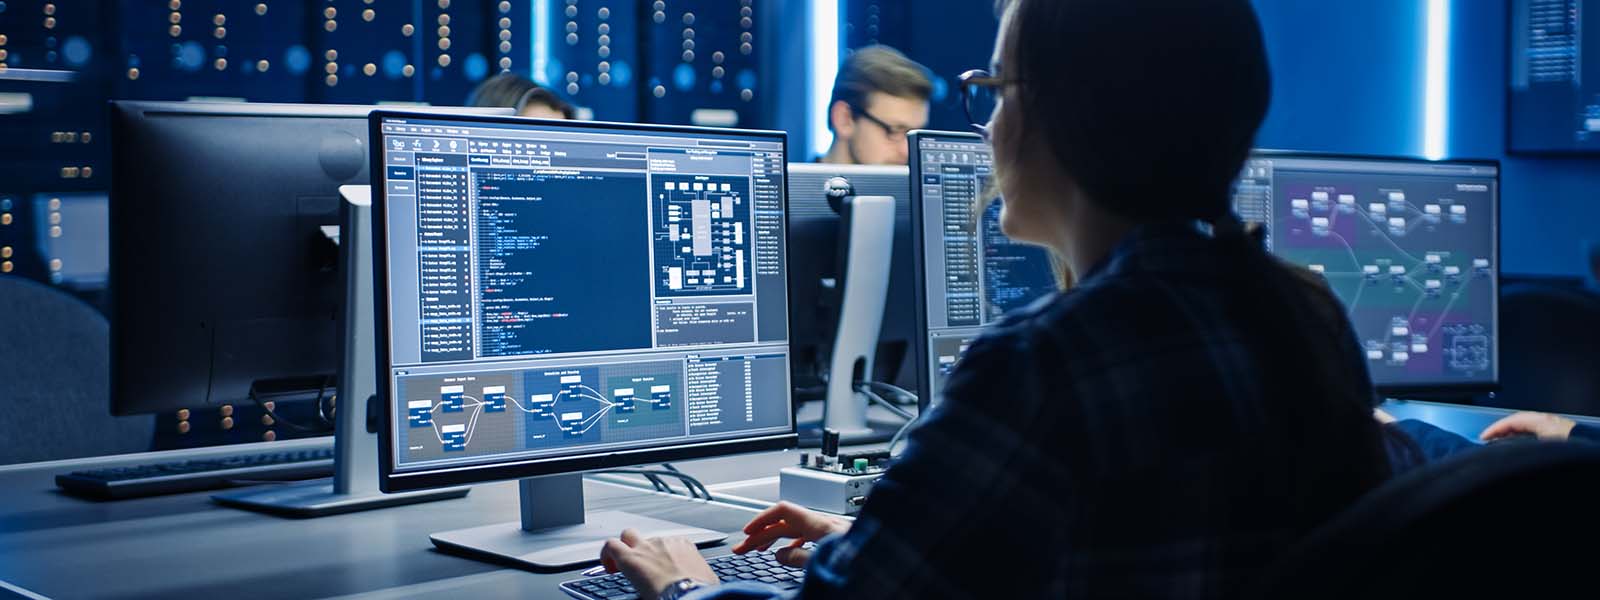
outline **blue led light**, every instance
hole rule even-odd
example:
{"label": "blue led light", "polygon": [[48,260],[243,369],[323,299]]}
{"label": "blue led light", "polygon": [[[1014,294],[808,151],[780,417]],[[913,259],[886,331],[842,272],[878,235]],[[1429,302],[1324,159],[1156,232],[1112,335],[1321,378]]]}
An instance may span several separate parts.
{"label": "blue led light", "polygon": [[385,77],[389,79],[397,79],[403,76],[403,70],[406,63],[406,58],[404,54],[397,50],[390,50],[383,55],[382,62],[382,67]]}
{"label": "blue led light", "polygon": [[198,42],[190,41],[180,45],[176,61],[176,66],[182,70],[195,71],[199,69],[205,60],[205,52],[202,46]]}
{"label": "blue led light", "polygon": [[1447,155],[1449,55],[1450,35],[1450,15],[1449,0],[1429,0],[1427,7],[1426,65],[1424,103],[1423,156],[1431,160],[1442,160]]}
{"label": "blue led light", "polygon": [[302,75],[309,69],[311,61],[311,56],[308,50],[302,45],[292,45],[285,52],[285,62],[291,74],[296,75]]}
{"label": "blue led light", "polygon": [[62,50],[64,56],[68,64],[74,66],[82,66],[90,61],[92,54],[92,47],[88,40],[80,36],[75,35],[67,38]]}
{"label": "blue led light", "polygon": [[628,85],[631,80],[632,73],[631,68],[626,61],[616,61],[612,65],[610,73],[612,77],[612,84],[617,87],[624,87]]}
{"label": "blue led light", "polygon": [[484,79],[488,74],[489,64],[487,59],[480,53],[473,52],[469,55],[464,64],[464,72],[468,79],[474,81],[478,81]]}
{"label": "blue led light", "polygon": [[696,79],[694,70],[692,66],[686,63],[680,63],[673,69],[673,81],[676,88],[680,91],[690,91],[693,87]]}
{"label": "blue led light", "polygon": [[833,139],[827,123],[828,106],[833,84],[840,62],[840,0],[809,0],[811,54],[808,66],[810,73],[810,83],[808,109],[810,142],[813,154],[825,154]]}

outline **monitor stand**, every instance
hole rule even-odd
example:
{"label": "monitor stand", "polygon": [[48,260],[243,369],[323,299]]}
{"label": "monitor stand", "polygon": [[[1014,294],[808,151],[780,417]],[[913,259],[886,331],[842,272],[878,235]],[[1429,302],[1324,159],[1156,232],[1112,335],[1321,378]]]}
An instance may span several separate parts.
{"label": "monitor stand", "polygon": [[345,301],[340,324],[342,361],[338,390],[341,397],[335,408],[335,471],[334,478],[250,488],[213,495],[213,500],[222,505],[294,517],[314,517],[466,496],[469,487],[383,495],[378,487],[378,436],[366,429],[376,375],[373,286],[370,205],[370,186],[348,184],[339,188],[342,196],[339,267],[345,275]]}
{"label": "monitor stand", "polygon": [[800,423],[800,446],[819,446],[824,428],[839,432],[842,445],[888,442],[904,423],[870,421],[867,416],[868,400],[855,386],[871,378],[876,342],[881,330],[893,254],[895,198],[889,196],[849,196],[840,202],[840,239],[844,240],[842,278],[843,291],[829,370],[823,420],[819,423]]}
{"label": "monitor stand", "polygon": [[619,511],[585,512],[582,474],[568,474],[522,479],[519,483],[521,520],[430,534],[431,541],[439,550],[465,555],[471,558],[536,570],[563,570],[598,562],[601,548],[605,540],[618,537],[624,529],[636,529],[646,538],[668,536],[684,537],[699,547],[715,545],[726,539],[727,534]]}

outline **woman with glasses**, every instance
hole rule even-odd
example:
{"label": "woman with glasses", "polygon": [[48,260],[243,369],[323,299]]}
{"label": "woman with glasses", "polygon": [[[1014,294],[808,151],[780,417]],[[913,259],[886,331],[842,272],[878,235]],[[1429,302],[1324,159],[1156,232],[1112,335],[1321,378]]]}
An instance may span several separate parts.
{"label": "woman with glasses", "polygon": [[[942,400],[910,435],[906,451],[874,488],[858,518],[850,526],[783,503],[754,518],[736,552],[767,548],[787,538],[779,559],[806,567],[803,598],[1232,597],[1298,539],[1383,481],[1389,473],[1365,365],[1343,310],[1326,288],[1268,255],[1230,212],[1230,191],[1268,106],[1270,81],[1261,32],[1249,0],[1013,0],[1004,3],[993,66],[963,78],[974,124],[991,139],[1005,234],[1049,248],[1065,266],[1074,286],[1009,315],[973,344],[948,380]],[[766,597],[774,592],[745,582],[719,587],[692,545],[626,533],[603,550],[605,564],[629,574],[639,590],[685,597]]]}

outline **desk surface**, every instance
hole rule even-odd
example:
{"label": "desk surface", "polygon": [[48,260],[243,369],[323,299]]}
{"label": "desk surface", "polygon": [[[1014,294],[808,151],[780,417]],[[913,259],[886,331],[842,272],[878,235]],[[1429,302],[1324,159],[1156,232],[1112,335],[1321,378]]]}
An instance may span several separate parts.
{"label": "desk surface", "polygon": [[[230,447],[0,467],[0,582],[47,597],[141,598],[150,597],[327,597],[406,598],[446,594],[487,598],[564,598],[556,584],[576,577],[575,572],[536,573],[500,567],[435,551],[427,536],[433,532],[516,519],[518,492],[514,482],[479,485],[466,498],[305,520],[286,519],[216,506],[202,493],[110,502],[84,500],[57,492],[52,476],[75,469],[255,451],[260,444]],[[651,492],[639,477],[592,476],[584,482],[588,509],[624,510],[706,528],[737,533],[759,506],[777,499],[777,469],[798,461],[799,450],[677,463],[726,500],[711,503]],[[1471,437],[1506,411],[1412,402],[1384,405],[1399,418],[1419,418]],[[325,439],[273,443],[275,449],[329,444]],[[729,552],[727,545],[705,550],[710,556]]]}
{"label": "desk surface", "polygon": [[[442,592],[486,598],[564,598],[556,584],[576,577],[575,572],[537,573],[499,567],[435,551],[427,536],[432,532],[517,519],[518,494],[514,482],[479,485],[466,498],[305,520],[286,519],[216,506],[202,493],[110,502],[85,500],[56,492],[52,476],[66,470],[251,450],[237,446],[231,448],[56,462],[0,468],[0,485],[6,499],[0,505],[0,581],[46,597],[369,597],[396,598],[429,596]],[[755,509],[650,493],[631,486],[590,479],[584,484],[588,509],[624,510],[720,531],[738,532]],[[783,452],[678,464],[682,468],[705,478],[708,485],[768,473],[798,458]],[[727,545],[706,550],[708,555],[728,553]]]}

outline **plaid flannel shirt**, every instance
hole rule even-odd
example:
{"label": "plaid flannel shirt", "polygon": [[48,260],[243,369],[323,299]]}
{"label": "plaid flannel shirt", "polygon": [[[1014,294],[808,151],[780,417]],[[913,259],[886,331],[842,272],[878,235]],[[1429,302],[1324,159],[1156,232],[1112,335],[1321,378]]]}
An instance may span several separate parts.
{"label": "plaid flannel shirt", "polygon": [[[947,383],[942,400],[909,435],[906,451],[876,485],[851,530],[819,543],[797,595],[803,598],[963,598],[1106,597],[1214,598],[1231,596],[1289,545],[1389,476],[1380,431],[1370,412],[1376,398],[1344,311],[1326,288],[1300,276],[1311,317],[1337,328],[1336,338],[1307,345],[1343,387],[1310,401],[1303,386],[1272,389],[1273,378],[1262,376],[1277,349],[1250,343],[1240,324],[1239,277],[1250,277],[1219,243],[1190,224],[1140,227],[1073,288],[1008,315],[973,343]],[[738,583],[701,590],[693,598],[771,598],[777,592],[760,584]],[[1294,402],[1317,402],[1297,422],[1285,417]]]}

